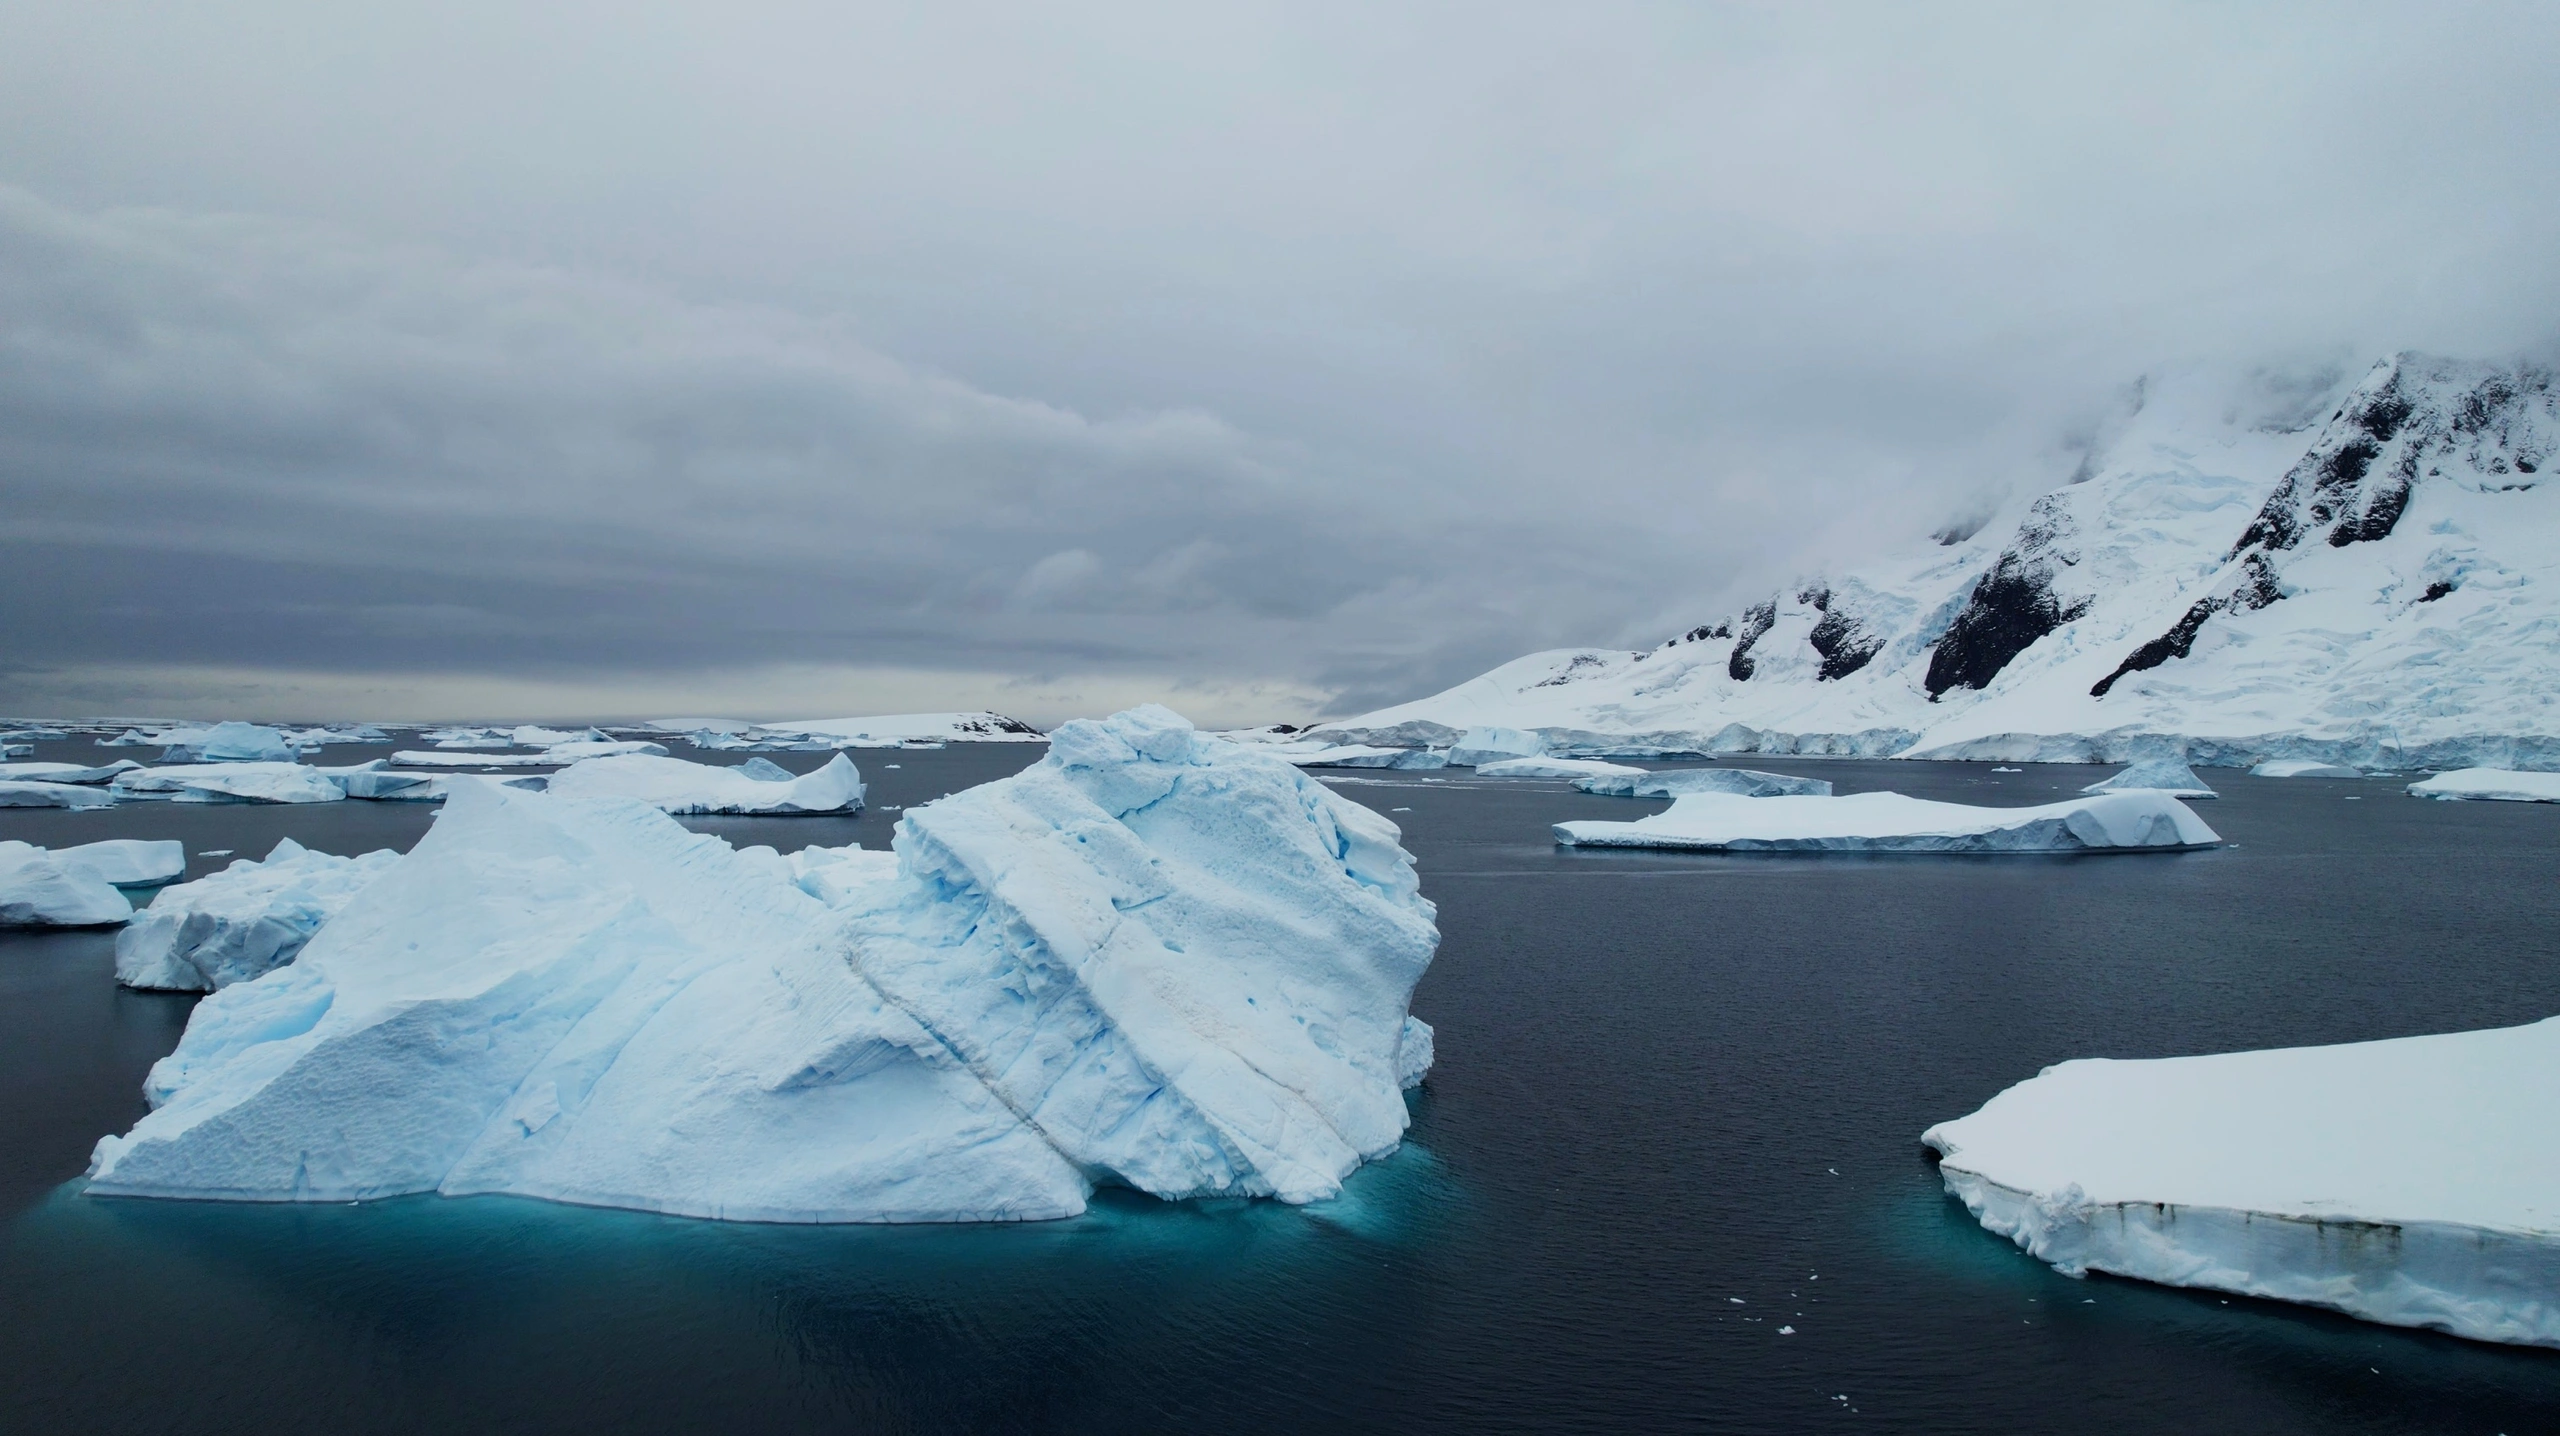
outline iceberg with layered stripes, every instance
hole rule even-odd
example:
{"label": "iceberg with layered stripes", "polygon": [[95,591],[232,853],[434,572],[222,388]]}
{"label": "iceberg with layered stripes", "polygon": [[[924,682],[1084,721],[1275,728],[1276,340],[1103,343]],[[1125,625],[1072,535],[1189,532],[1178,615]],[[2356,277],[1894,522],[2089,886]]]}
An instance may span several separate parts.
{"label": "iceberg with layered stripes", "polygon": [[1020,774],[907,812],[889,861],[793,858],[692,833],[642,801],[560,797],[459,780],[430,834],[323,926],[292,965],[214,993],[146,1085],[153,1110],[128,1133],[99,1143],[86,1190],[99,1195],[346,1201],[413,1193],[499,1193],[720,1218],[802,1222],[1039,1219],[1080,1213],[1096,1185],[1122,1185],[1169,1199],[1218,1195],[1316,1201],[1399,1144],[1432,1035],[1406,1008],[1438,937],[1395,827],[1275,758],[1197,734],[1175,714],[1151,707],[1060,729],[1046,758]]}

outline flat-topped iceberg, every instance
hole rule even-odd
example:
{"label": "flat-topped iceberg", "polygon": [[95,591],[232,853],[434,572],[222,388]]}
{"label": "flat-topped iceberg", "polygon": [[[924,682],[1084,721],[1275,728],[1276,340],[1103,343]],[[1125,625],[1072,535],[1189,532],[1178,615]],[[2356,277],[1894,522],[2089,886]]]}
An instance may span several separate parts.
{"label": "flat-topped iceberg", "polygon": [[629,798],[675,814],[747,814],[800,815],[860,811],[865,791],[858,769],[840,752],[819,769],[805,776],[775,781],[767,774],[667,757],[639,755],[598,758],[576,764],[552,776],[548,791],[564,798]]}
{"label": "flat-topped iceberg", "polygon": [[252,802],[256,803],[303,804],[340,801],[346,796],[344,788],[321,769],[288,761],[276,762],[225,762],[148,767],[119,774],[109,786],[118,797],[168,800],[187,803]]}
{"label": "flat-topped iceberg", "polygon": [[107,926],[125,922],[132,913],[131,903],[116,887],[87,866],[23,841],[0,840],[0,927],[72,927]]}
{"label": "flat-topped iceberg", "polygon": [[1539,735],[1515,728],[1499,726],[1479,726],[1469,730],[1452,745],[1447,754],[1447,765],[1469,767],[1510,758],[1542,756],[1546,750],[1546,743]]}
{"label": "flat-topped iceberg", "polygon": [[48,781],[0,780],[0,807],[83,809],[114,806],[115,796],[94,786]]}
{"label": "flat-topped iceberg", "polygon": [[1645,775],[1645,770],[1631,766],[1598,760],[1540,756],[1536,757],[1507,759],[1477,764],[1476,773],[1480,777],[1570,779],[1586,780],[1603,779],[1623,779],[1632,781]]}
{"label": "flat-topped iceberg", "polygon": [[1625,772],[1578,779],[1573,786],[1580,791],[1606,796],[1675,797],[1693,793],[1720,793],[1755,798],[1779,796],[1830,796],[1834,787],[1829,781],[1745,769],[1697,768],[1650,772],[1632,769]]}
{"label": "flat-topped iceberg", "polygon": [[116,980],[131,988],[213,992],[288,964],[322,925],[400,856],[384,849],[352,859],[311,851],[287,837],[263,861],[237,860],[222,872],[162,890],[117,939]]}
{"label": "flat-topped iceberg", "polygon": [[2364,775],[2356,768],[2310,759],[2275,759],[2256,764],[2249,771],[2251,776],[2269,778],[2300,778],[2357,779]]}
{"label": "flat-topped iceberg", "polygon": [[2219,796],[2203,782],[2182,759],[2171,757],[2152,757],[2135,762],[2119,773],[2083,788],[2084,794],[2144,790],[2163,792],[2180,799],[2210,799]]}
{"label": "flat-topped iceberg", "polygon": [[121,887],[153,886],[170,882],[184,873],[186,859],[183,844],[174,840],[109,839],[52,851],[55,858],[86,870],[107,883]]}
{"label": "flat-topped iceberg", "polygon": [[1567,845],[1754,851],[1826,851],[1892,853],[2030,853],[2171,850],[2216,844],[2219,836],[2177,800],[2152,791],[2130,791],[2031,807],[1995,808],[1932,801],[1886,792],[1833,797],[1793,796],[1749,797],[1717,793],[1682,794],[1667,811],[1631,822],[1577,821],[1555,824],[1556,841]]}
{"label": "flat-topped iceberg", "polygon": [[106,783],[122,773],[143,766],[128,759],[101,766],[89,766],[57,762],[15,762],[0,764],[0,781],[28,781],[63,784],[85,785]]}
{"label": "flat-topped iceberg", "polygon": [[219,723],[209,728],[177,730],[161,736],[168,746],[163,758],[167,761],[204,763],[289,762],[295,757],[295,747],[279,730],[268,727],[237,721]]}
{"label": "flat-topped iceberg", "polygon": [[2524,772],[2487,768],[2470,768],[2443,773],[2408,785],[2407,790],[2413,796],[2451,800],[2485,800],[2531,802],[2560,802],[2560,773]]}
{"label": "flat-topped iceberg", "polygon": [[2327,1307],[2376,1322],[2435,1329],[2484,1340],[2560,1347],[2560,1147],[2550,1113],[2560,1101],[2560,1017],[2521,1027],[2330,1046],[2140,1061],[2082,1060],[2063,1063],[2004,1091],[1972,1115],[1931,1128],[1922,1140],[1940,1153],[1944,1183],[1990,1229],[2071,1276],[2094,1271]]}
{"label": "flat-topped iceberg", "polygon": [[1408,1120],[1401,1092],[1428,1062],[1430,1031],[1406,1011],[1438,936],[1394,826],[1275,759],[1201,737],[1168,711],[1145,709],[1061,728],[1047,757],[1020,774],[908,812],[897,830],[897,859],[739,850],[632,801],[565,798],[461,781],[428,836],[321,928],[293,964],[208,997],[146,1087],[156,1110],[94,1154],[90,1193],[333,1202],[413,1192],[494,1192],[715,1217],[786,1221],[924,1221],[1063,1217],[1081,1211],[1097,1181],[1175,1198],[1207,1194],[1322,1199],[1359,1163],[1393,1150]]}

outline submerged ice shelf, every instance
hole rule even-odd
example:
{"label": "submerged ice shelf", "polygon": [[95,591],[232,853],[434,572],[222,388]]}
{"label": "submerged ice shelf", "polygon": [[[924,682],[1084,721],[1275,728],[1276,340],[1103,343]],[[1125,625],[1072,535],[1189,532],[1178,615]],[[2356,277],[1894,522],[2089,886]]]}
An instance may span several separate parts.
{"label": "submerged ice shelf", "polygon": [[2560,1017],[2526,1026],[2351,1044],[2141,1061],[2071,1060],[2004,1091],[1974,1114],[1930,1128],[1922,1141],[1940,1153],[1943,1182],[1985,1226],[2070,1275],[2094,1271],[2327,1307],[2381,1323],[2432,1328],[2482,1340],[2560,1347],[2560,1141],[2554,1141],[2551,1111],[2560,1101]]}
{"label": "submerged ice shelf", "polygon": [[2157,791],[2135,790],[2024,808],[1994,808],[1924,800],[1885,791],[1845,796],[1753,796],[1721,792],[1682,793],[1665,812],[1630,822],[1574,821],[1553,825],[1557,842],[1570,846],[1729,850],[1907,853],[2025,853],[2172,850],[2216,844],[2217,834],[2177,800]]}
{"label": "submerged ice shelf", "polygon": [[725,1218],[789,1221],[1039,1219],[1078,1213],[1096,1181],[1157,1194],[1328,1198],[1353,1168],[1395,1148],[1408,1119],[1401,1092],[1429,1065],[1430,1030],[1406,1011],[1438,936],[1395,827],[1274,758],[1203,737],[1161,708],[1060,728],[1045,759],[1019,774],[907,812],[893,865],[873,855],[736,850],[631,800],[569,798],[461,781],[427,837],[323,925],[295,962],[206,998],[146,1088],[155,1110],[93,1156],[90,1193],[290,1201],[486,1191]]}

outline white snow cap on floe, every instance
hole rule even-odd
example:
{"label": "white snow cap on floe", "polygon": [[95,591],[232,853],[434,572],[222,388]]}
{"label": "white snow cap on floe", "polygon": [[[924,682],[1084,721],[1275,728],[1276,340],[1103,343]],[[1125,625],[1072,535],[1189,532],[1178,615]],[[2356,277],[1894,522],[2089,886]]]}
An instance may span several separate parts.
{"label": "white snow cap on floe", "polygon": [[1480,763],[1476,767],[1477,776],[1498,778],[1601,779],[1624,779],[1632,781],[1647,774],[1645,769],[1600,760],[1544,757],[1530,757],[1498,760]]}
{"label": "white snow cap on floe", "polygon": [[2297,778],[2358,779],[2364,775],[2356,768],[2307,759],[2279,759],[2260,763],[2249,769],[2251,776],[2269,778]]}
{"label": "white snow cap on floe", "polygon": [[170,882],[184,873],[185,853],[182,843],[172,840],[109,839],[52,851],[60,861],[85,869],[107,883],[118,886],[150,886]]}
{"label": "white snow cap on floe", "polygon": [[1546,751],[1545,741],[1536,734],[1516,728],[1500,726],[1478,726],[1468,730],[1448,752],[1447,761],[1450,766],[1471,767],[1510,758],[1542,756]]}
{"label": "white snow cap on floe", "polygon": [[818,814],[860,811],[866,791],[857,767],[840,752],[814,773],[779,783],[734,768],[673,758],[635,755],[599,758],[578,763],[552,776],[548,790],[558,796],[578,798],[625,798],[647,803],[671,814]]}
{"label": "white snow cap on floe", "polygon": [[2139,760],[2117,774],[2082,788],[2084,794],[2140,790],[2158,791],[2183,799],[2210,799],[2219,796],[2203,782],[2181,758],[2161,756]]}
{"label": "white snow cap on floe", "polygon": [[79,785],[104,784],[123,772],[143,766],[127,758],[108,765],[92,766],[54,762],[16,762],[0,764],[0,781],[27,781]]}
{"label": "white snow cap on floe", "polygon": [[[1081,1211],[1093,1180],[1156,1193],[1329,1197],[1358,1162],[1393,1150],[1408,1119],[1399,1089],[1427,1059],[1429,1030],[1405,1010],[1438,936],[1392,825],[1278,761],[1196,735],[1178,716],[1154,707],[1062,727],[1048,757],[1021,773],[907,813],[895,859],[736,850],[634,802],[571,799],[462,783],[426,839],[322,928],[294,964],[208,997],[148,1086],[157,1109],[94,1155],[91,1193],[337,1201],[418,1191],[497,1192],[735,1219],[861,1221],[1050,1218]],[[830,907],[801,883],[843,869]]]}
{"label": "white snow cap on floe", "polygon": [[1581,821],[1555,824],[1556,841],[1567,845],[1733,850],[1929,853],[2011,853],[2169,850],[2217,844],[2215,832],[2174,798],[2152,791],[2130,791],[2025,808],[1993,808],[1924,800],[1885,791],[1837,797],[1793,796],[1749,797],[1715,792],[1677,796],[1670,810],[1631,822]]}
{"label": "white snow cap on floe", "polygon": [[70,927],[109,926],[125,921],[133,913],[130,901],[112,885],[88,867],[22,841],[0,840],[0,927]]}
{"label": "white snow cap on floe", "polygon": [[291,762],[296,750],[278,729],[233,720],[202,729],[177,730],[160,736],[170,748],[165,757],[172,761],[206,763]]}
{"label": "white snow cap on floe", "polygon": [[1834,787],[1829,781],[1745,769],[1723,768],[1695,768],[1660,771],[1629,770],[1627,775],[1614,774],[1577,780],[1573,786],[1580,791],[1604,796],[1675,797],[1692,793],[1721,793],[1749,797],[1798,796],[1831,796]]}
{"label": "white snow cap on floe", "polygon": [[117,939],[117,980],[128,988],[212,992],[289,963],[321,925],[399,858],[397,853],[384,849],[352,859],[311,851],[287,837],[263,861],[237,860],[222,872],[162,890]]}
{"label": "white snow cap on floe", "polygon": [[84,809],[113,806],[115,799],[112,794],[93,786],[47,781],[0,780],[0,807]]}
{"label": "white snow cap on floe", "polygon": [[2439,799],[2538,802],[2560,802],[2560,774],[2519,772],[2485,768],[2470,768],[2443,773],[2408,785],[2407,791],[2413,796]]}
{"label": "white snow cap on floe", "polygon": [[227,762],[142,768],[117,775],[109,787],[119,797],[162,798],[185,803],[255,802],[259,803],[302,804],[341,801],[346,791],[320,768],[289,762]]}
{"label": "white snow cap on floe", "polygon": [[2350,1044],[2140,1061],[2081,1060],[2062,1063],[2001,1093],[1972,1115],[1931,1128],[1922,1140],[1943,1154],[1941,1177],[1984,1225],[2072,1276],[2095,1271],[2327,1307],[2381,1323],[2432,1328],[2484,1340],[2560,1347],[2560,1148],[2550,1117],[2560,1098],[2560,1017],[2527,1026]]}

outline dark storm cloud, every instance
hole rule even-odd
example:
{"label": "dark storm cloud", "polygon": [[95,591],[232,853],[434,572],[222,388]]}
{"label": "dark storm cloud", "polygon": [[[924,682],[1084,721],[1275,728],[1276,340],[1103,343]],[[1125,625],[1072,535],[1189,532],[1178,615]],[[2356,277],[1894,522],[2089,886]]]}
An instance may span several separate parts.
{"label": "dark storm cloud", "polygon": [[2560,135],[2545,104],[2556,24],[2547,7],[1990,9],[1093,7],[1075,11],[448,6],[381,10],[247,3],[164,12],[21,6],[0,39],[0,669],[61,673],[94,663],[644,677],[779,662],[1284,680],[1352,705],[1418,692],[1537,645],[1648,641],[1752,587],[1930,527],[1988,491],[2058,478],[2130,378],[2165,361],[2351,366],[2396,346],[2503,352],[2554,332]]}

